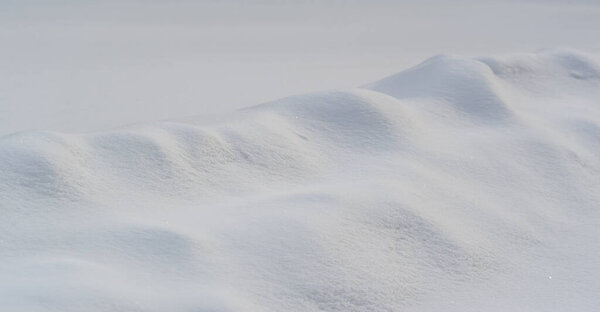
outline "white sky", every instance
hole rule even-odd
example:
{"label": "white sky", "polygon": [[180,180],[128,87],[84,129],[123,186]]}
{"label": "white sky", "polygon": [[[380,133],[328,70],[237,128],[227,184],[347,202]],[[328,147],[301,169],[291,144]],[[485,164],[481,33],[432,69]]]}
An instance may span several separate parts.
{"label": "white sky", "polygon": [[220,113],[290,95],[315,91],[359,86],[409,67],[435,54],[448,53],[472,56],[516,52],[530,52],[551,47],[568,47],[596,53],[600,50],[600,1],[323,1],[93,1],[89,0],[55,1],[1,0],[0,5],[0,135],[26,130],[89,131],[116,127],[130,123]]}

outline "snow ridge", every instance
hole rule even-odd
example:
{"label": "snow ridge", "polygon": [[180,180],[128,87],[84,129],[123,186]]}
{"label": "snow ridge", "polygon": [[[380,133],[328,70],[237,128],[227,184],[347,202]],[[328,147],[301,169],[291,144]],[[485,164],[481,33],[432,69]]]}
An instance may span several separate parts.
{"label": "snow ridge", "polygon": [[392,311],[485,310],[566,310],[591,311],[600,304],[597,265],[599,261],[600,177],[600,65],[579,51],[552,50],[533,54],[520,54],[473,59],[455,56],[436,56],[410,69],[360,88],[290,97],[242,110],[215,122],[155,122],[112,131],[76,135],[49,131],[17,133],[0,138],[0,281],[0,306],[2,310],[43,311]]}

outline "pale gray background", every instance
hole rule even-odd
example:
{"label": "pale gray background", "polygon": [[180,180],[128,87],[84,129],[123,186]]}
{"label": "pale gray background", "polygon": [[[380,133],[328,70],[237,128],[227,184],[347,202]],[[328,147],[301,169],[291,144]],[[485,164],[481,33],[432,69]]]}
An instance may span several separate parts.
{"label": "pale gray background", "polygon": [[402,70],[434,54],[447,53],[473,56],[514,52],[532,52],[543,48],[568,47],[594,53],[600,50],[600,1],[264,1],[89,1],[4,1],[0,1],[0,135],[23,130],[43,129],[80,132],[112,128],[131,123],[220,113],[290,95],[315,91],[358,86]]}

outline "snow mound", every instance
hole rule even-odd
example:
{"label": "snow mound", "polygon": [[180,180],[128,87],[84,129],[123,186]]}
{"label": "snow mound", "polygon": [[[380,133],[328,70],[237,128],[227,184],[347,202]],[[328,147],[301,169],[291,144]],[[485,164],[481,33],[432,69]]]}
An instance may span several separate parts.
{"label": "snow mound", "polygon": [[454,311],[557,310],[592,311],[599,306],[600,240],[600,66],[579,51],[553,50],[544,52],[472,59],[454,56],[436,56],[408,70],[360,88],[291,97],[239,111],[214,122],[156,122],[113,131],[82,134],[47,132],[18,133],[0,138],[0,307],[4,310],[35,311]]}

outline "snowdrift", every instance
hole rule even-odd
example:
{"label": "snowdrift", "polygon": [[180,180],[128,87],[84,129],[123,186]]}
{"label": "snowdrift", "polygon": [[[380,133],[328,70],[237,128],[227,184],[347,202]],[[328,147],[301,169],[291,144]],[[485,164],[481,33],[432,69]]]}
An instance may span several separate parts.
{"label": "snowdrift", "polygon": [[0,309],[4,311],[522,311],[592,311],[600,307],[600,65],[581,53],[567,50],[551,51],[475,59],[451,56],[436,56],[413,68],[360,88],[292,97],[242,110],[214,121],[150,123],[112,131],[83,134],[29,132],[0,137]]}

